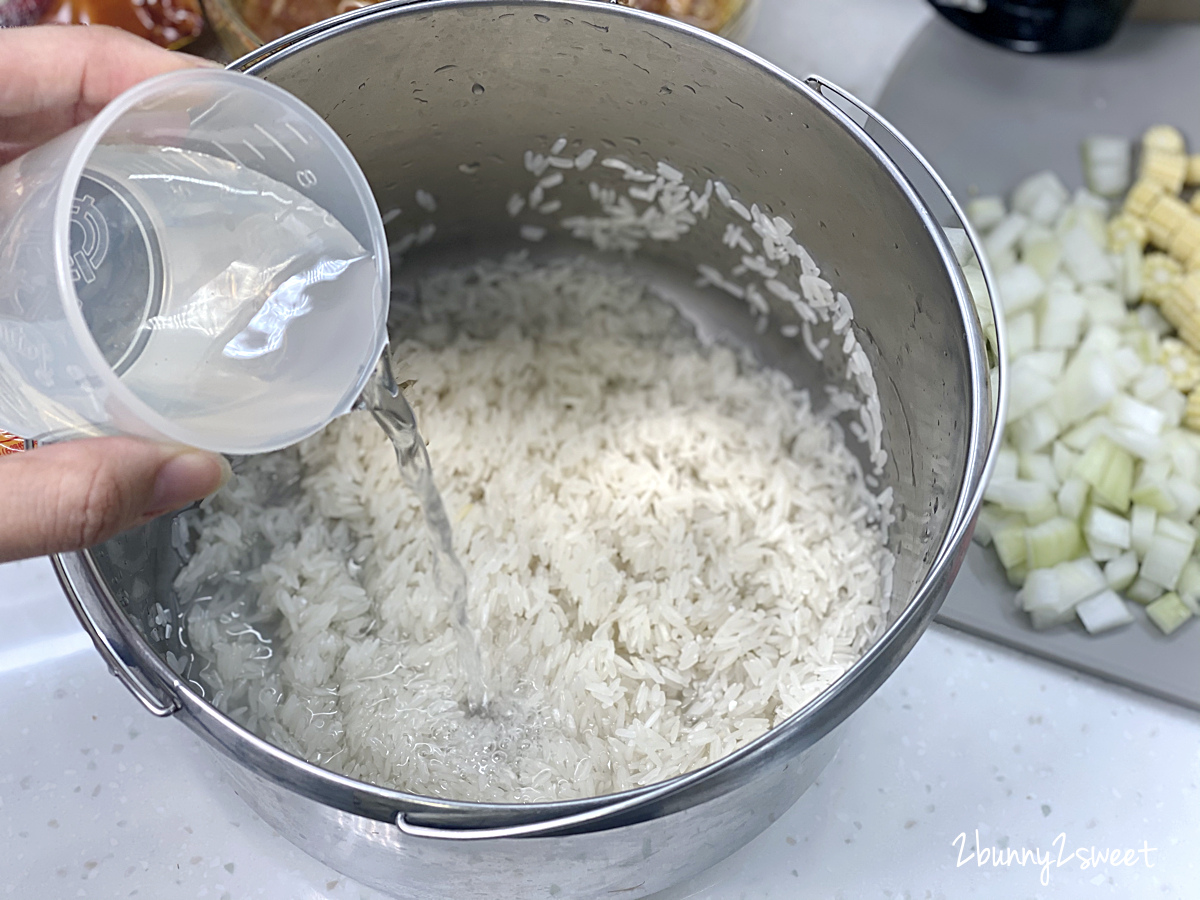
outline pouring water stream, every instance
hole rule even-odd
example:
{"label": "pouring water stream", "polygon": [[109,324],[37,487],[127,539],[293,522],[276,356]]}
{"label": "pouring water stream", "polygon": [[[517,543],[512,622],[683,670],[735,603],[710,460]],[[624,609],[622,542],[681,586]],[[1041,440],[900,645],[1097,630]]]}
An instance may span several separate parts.
{"label": "pouring water stream", "polygon": [[395,450],[402,479],[418,498],[433,545],[434,555],[434,580],[440,593],[450,604],[451,617],[457,638],[459,661],[467,682],[467,706],[471,713],[482,713],[487,707],[488,699],[479,647],[468,619],[468,583],[465,571],[453,548],[452,527],[442,498],[434,482],[430,457],[418,430],[414,412],[397,384],[392,368],[389,351],[386,346],[374,374],[354,408],[370,412],[387,435]]}

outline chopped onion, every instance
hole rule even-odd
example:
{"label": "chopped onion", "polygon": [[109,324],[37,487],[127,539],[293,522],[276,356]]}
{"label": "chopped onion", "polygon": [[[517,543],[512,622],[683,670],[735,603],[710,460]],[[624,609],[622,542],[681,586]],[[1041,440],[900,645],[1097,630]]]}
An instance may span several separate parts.
{"label": "chopped onion", "polygon": [[[1189,400],[1174,384],[1188,387],[1189,370],[1165,349],[1161,339],[1175,330],[1154,305],[1141,302],[1144,239],[1129,225],[1114,226],[1111,252],[1106,197],[1121,193],[1129,177],[1129,143],[1119,139],[1093,138],[1084,147],[1089,189],[1070,195],[1057,176],[1046,171],[1027,178],[1013,191],[1011,208],[995,196],[971,201],[967,215],[983,235],[983,245],[997,278],[997,291],[1008,333],[1010,402],[1004,448],[1000,451],[976,530],[977,540],[994,547],[1010,582],[1021,587],[1019,603],[1037,629],[1078,619],[1089,632],[1103,631],[1131,620],[1130,608],[1118,594],[1154,607],[1164,632],[1200,613],[1200,558],[1193,521],[1200,523],[1200,436],[1181,427]],[[965,271],[976,272],[971,296],[985,296],[982,274],[963,234],[949,230],[949,240]]]}
{"label": "chopped onion", "polygon": [[1033,306],[1045,291],[1045,283],[1034,269],[1027,265],[1019,264],[1014,266],[998,278],[997,285],[1002,307],[1006,315],[1011,315]]}
{"label": "chopped onion", "polygon": [[1125,591],[1136,579],[1139,566],[1137,554],[1131,550],[1107,562],[1104,568],[1104,574],[1108,587],[1116,591]]}
{"label": "chopped onion", "polygon": [[1167,593],[1147,606],[1146,611],[1147,615],[1162,632],[1168,635],[1172,633],[1188,619],[1192,617],[1194,613],[1181,599],[1179,595],[1174,593]]}
{"label": "chopped onion", "polygon": [[1102,436],[1095,439],[1084,453],[1076,468],[1076,474],[1092,487],[1094,497],[1121,513],[1129,509],[1134,473],[1134,460],[1130,454],[1107,438]]}
{"label": "chopped onion", "polygon": [[1056,221],[1069,199],[1069,193],[1056,174],[1046,170],[1028,178],[1015,189],[1012,198],[1012,205],[1015,210],[1029,217],[1032,221],[1050,225]]}
{"label": "chopped onion", "polygon": [[1157,513],[1153,508],[1134,503],[1130,514],[1131,534],[1131,544],[1140,559],[1146,554],[1155,532]]}
{"label": "chopped onion", "polygon": [[1080,620],[1089,633],[1095,634],[1133,621],[1133,617],[1124,601],[1113,590],[1107,590],[1078,604],[1075,609]]}
{"label": "chopped onion", "polygon": [[1026,545],[1025,565],[1030,569],[1044,568],[1076,558],[1084,547],[1078,524],[1074,520],[1061,517],[1055,517],[1027,529],[1025,533]]}
{"label": "chopped onion", "polygon": [[975,198],[966,205],[966,214],[972,225],[981,231],[989,230],[999,223],[1005,216],[1006,212],[1004,201],[998,196],[984,196]]}
{"label": "chopped onion", "polygon": [[1082,478],[1072,477],[1065,480],[1056,497],[1061,511],[1063,515],[1074,520],[1078,520],[1084,512],[1090,488]]}
{"label": "chopped onion", "polygon": [[[1023,454],[1035,453],[1048,447],[1059,436],[1060,426],[1050,409],[1044,405],[1033,410],[1013,424],[1011,437],[1019,451]],[[1055,475],[1056,486],[1064,477],[1056,460],[1051,460],[1052,469]]]}
{"label": "chopped onion", "polygon": [[1085,181],[1089,188],[1097,194],[1107,197],[1118,196],[1129,187],[1131,171],[1131,142],[1123,138],[1097,135],[1086,138],[1081,145]]}
{"label": "chopped onion", "polygon": [[1087,228],[1081,224],[1064,233],[1061,238],[1064,265],[1074,278],[1081,284],[1114,281],[1116,276],[1116,271],[1102,245]]}
{"label": "chopped onion", "polygon": [[1090,539],[1112,545],[1124,550],[1130,549],[1131,544],[1130,525],[1127,519],[1099,507],[1093,507],[1089,513],[1084,528],[1085,535]]}
{"label": "chopped onion", "polygon": [[1162,524],[1168,520],[1160,520],[1160,528],[1152,539],[1139,571],[1140,578],[1153,583],[1165,589],[1174,589],[1194,546],[1194,540],[1186,542],[1178,540],[1165,534],[1161,529]]}
{"label": "chopped onion", "polygon": [[1028,222],[1024,216],[1018,213],[1011,213],[998,222],[984,240],[984,248],[989,260],[995,263],[998,259],[1002,259],[1006,253],[1011,253]]}
{"label": "chopped onion", "polygon": [[1144,578],[1138,577],[1125,592],[1126,596],[1133,600],[1144,605],[1149,603],[1156,599],[1164,593],[1164,588],[1156,583]]}

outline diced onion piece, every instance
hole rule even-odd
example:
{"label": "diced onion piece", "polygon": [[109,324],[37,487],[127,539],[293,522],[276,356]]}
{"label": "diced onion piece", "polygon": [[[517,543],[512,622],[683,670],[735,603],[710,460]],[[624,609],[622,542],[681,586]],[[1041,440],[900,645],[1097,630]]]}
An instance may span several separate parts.
{"label": "diced onion piece", "polygon": [[1032,452],[1022,454],[1020,458],[1019,474],[1021,478],[1042,483],[1052,492],[1056,492],[1060,486],[1059,480],[1054,470],[1053,462],[1048,454]]}
{"label": "diced onion piece", "polygon": [[1155,398],[1171,387],[1171,380],[1167,370],[1158,364],[1146,368],[1134,384],[1131,391],[1135,397],[1145,403],[1149,403]]}
{"label": "diced onion piece", "polygon": [[1028,573],[1024,585],[1017,598],[1019,606],[1030,614],[1035,628],[1042,629],[1067,622],[1074,618],[1074,607],[1082,600],[1095,595],[1106,588],[1106,583],[1102,572],[1093,560],[1084,558],[1061,563],[1049,569],[1033,569]]}
{"label": "diced onion piece", "polygon": [[[1100,354],[1082,354],[1081,350],[1067,367],[1059,383],[1051,388],[1054,413],[1061,423],[1069,425],[1088,417],[1109,403],[1117,393],[1118,385],[1111,367]],[[1016,397],[1015,380],[1009,403]]]}
{"label": "diced onion piece", "polygon": [[1149,603],[1156,599],[1165,592],[1163,587],[1152,581],[1139,577],[1124,591],[1128,598],[1144,605]]}
{"label": "diced onion piece", "polygon": [[[1165,413],[1167,426],[1178,427],[1183,421],[1188,403],[1188,398],[1178,391],[1173,389],[1169,389],[1154,399],[1154,405]],[[1197,392],[1193,390],[1192,397],[1196,396]]]}
{"label": "diced onion piece", "polygon": [[1155,532],[1157,513],[1153,508],[1134,503],[1130,512],[1131,544],[1140,559],[1145,556]]}
{"label": "diced onion piece", "polygon": [[[1047,407],[1041,406],[1031,411],[1023,417],[1010,425],[1012,440],[1022,454],[1034,453],[1043,450],[1057,438],[1060,430],[1057,420]],[[1055,476],[1055,490],[1063,477],[1059,472],[1056,464],[1052,461],[1051,466]]]}
{"label": "diced onion piece", "polygon": [[1045,291],[1045,283],[1033,267],[1018,263],[997,279],[997,285],[1003,310],[1008,316],[1033,306]]}
{"label": "diced onion piece", "polygon": [[1153,435],[1160,434],[1165,423],[1165,417],[1162,411],[1124,394],[1118,394],[1111,403],[1109,413],[1110,417],[1116,424]]}
{"label": "diced onion piece", "polygon": [[1050,349],[1048,350],[1037,350],[1029,353],[1024,357],[1023,362],[1027,367],[1048,379],[1056,379],[1060,377],[1064,370],[1066,362],[1066,352],[1061,349]]}
{"label": "diced onion piece", "polygon": [[966,214],[972,225],[981,232],[986,231],[994,227],[1004,218],[1006,211],[1004,201],[999,196],[982,196],[969,201],[966,207]]}
{"label": "diced onion piece", "polygon": [[1174,326],[1152,305],[1144,304],[1136,308],[1135,315],[1144,329],[1161,337],[1168,335],[1174,330]]}
{"label": "diced onion piece", "polygon": [[1118,196],[1128,188],[1131,176],[1131,145],[1129,141],[1118,137],[1096,135],[1086,138],[1082,143],[1082,152],[1084,175],[1088,187],[1097,194],[1107,197]]}
{"label": "diced onion piece", "polygon": [[[1200,451],[1192,441],[1183,432],[1171,432],[1165,437],[1166,448],[1171,460],[1172,469],[1177,476],[1192,484],[1200,482]],[[1190,519],[1194,516],[1183,516],[1183,518]]]}
{"label": "diced onion piece", "polygon": [[1020,607],[1028,612],[1039,609],[1050,610],[1058,610],[1064,607],[1071,608],[1074,603],[1064,603],[1058,575],[1053,568],[1029,570],[1022,590],[1017,593],[1016,599]]}
{"label": "diced onion piece", "polygon": [[1122,555],[1123,551],[1120,547],[1097,540],[1085,535],[1085,540],[1087,547],[1089,557],[1098,563],[1110,561]]}
{"label": "diced onion piece", "polygon": [[1062,517],[1055,517],[1025,530],[1026,550],[1025,564],[1030,569],[1049,567],[1076,558],[1083,549],[1082,537],[1076,521]]}
{"label": "diced onion piece", "polygon": [[1119,427],[1107,422],[1101,433],[1115,444],[1137,457],[1144,460],[1156,458],[1163,453],[1163,445],[1161,439],[1156,436],[1150,435],[1142,431]]}
{"label": "diced onion piece", "polygon": [[1055,441],[1052,448],[1052,456],[1056,474],[1061,482],[1065,482],[1072,474],[1079,458],[1080,454],[1068,447],[1061,441]]}
{"label": "diced onion piece", "polygon": [[1063,349],[1074,348],[1079,341],[1087,310],[1084,298],[1074,291],[1048,291],[1043,302],[1038,333],[1038,346],[1043,349]]}
{"label": "diced onion piece", "polygon": [[1018,213],[1011,213],[998,222],[984,240],[984,250],[993,265],[1007,254],[1011,254],[1018,240],[1028,223],[1027,218]]}
{"label": "diced onion piece", "polygon": [[1014,421],[1030,410],[1051,398],[1055,393],[1055,386],[1052,380],[1048,379],[1022,358],[1017,358],[1010,367],[1009,415]]}
{"label": "diced onion piece", "polygon": [[1160,516],[1157,521],[1155,530],[1157,534],[1176,541],[1193,546],[1197,539],[1197,533],[1195,529],[1186,523],[1169,518]]}
{"label": "diced onion piece", "polygon": [[1108,587],[1115,591],[1125,591],[1136,579],[1139,566],[1137,554],[1131,550],[1107,562],[1104,568],[1104,574]]}
{"label": "diced onion piece", "polygon": [[1092,507],[1088,514],[1084,527],[1084,533],[1090,539],[1116,546],[1123,550],[1129,549],[1131,545],[1130,524],[1128,520],[1100,507]]}
{"label": "diced onion piece", "polygon": [[1177,593],[1168,593],[1146,606],[1146,614],[1164,634],[1169,635],[1193,615],[1193,611],[1183,602]]}
{"label": "diced onion piece", "polygon": [[1114,351],[1110,359],[1110,362],[1119,385],[1123,387],[1127,385],[1139,376],[1144,369],[1144,365],[1141,355],[1135,347],[1123,346]]}
{"label": "diced onion piece", "polygon": [[1047,224],[1053,223],[1058,217],[1069,199],[1069,193],[1056,174],[1050,171],[1045,171],[1029,177],[1019,184],[1012,194],[1012,203],[1013,209],[1029,217],[1032,221]]}
{"label": "diced onion piece", "polygon": [[1052,494],[1044,502],[1025,511],[1024,516],[1027,524],[1031,526],[1040,524],[1056,517],[1060,515],[1060,509],[1055,499]]}
{"label": "diced onion piece", "polygon": [[1177,585],[1176,591],[1184,602],[1196,615],[1200,616],[1200,560],[1194,557],[1185,564]]}
{"label": "diced onion piece", "polygon": [[1200,511],[1200,487],[1194,483],[1194,476],[1188,477],[1174,476],[1168,480],[1167,487],[1175,501],[1174,516],[1180,520],[1191,521]]}
{"label": "diced onion piece", "polygon": [[1092,596],[1106,588],[1106,582],[1100,567],[1092,560],[1084,557],[1061,563],[1055,567],[1063,595],[1073,604]]}
{"label": "diced onion piece", "polygon": [[1000,480],[1009,480],[1018,478],[1019,458],[1018,451],[1010,447],[1001,447],[997,454],[993,469],[992,478]]}
{"label": "diced onion piece", "polygon": [[1097,240],[1085,226],[1079,225],[1064,233],[1061,238],[1063,253],[1063,264],[1073,277],[1081,284],[1089,284],[1099,282],[1110,282],[1115,280],[1116,272],[1101,242]]}
{"label": "diced onion piece", "polygon": [[1013,479],[998,479],[993,477],[985,491],[985,499],[1009,510],[1025,512],[1044,506],[1051,497],[1051,492],[1044,484],[1019,478]]}
{"label": "diced onion piece", "polygon": [[1032,351],[1037,350],[1037,330],[1035,317],[1032,311],[1027,311],[1019,314],[1006,317],[1009,357],[1013,364]]}
{"label": "diced onion piece", "polygon": [[1103,435],[1109,426],[1108,422],[1100,416],[1087,421],[1065,433],[1061,439],[1062,443],[1071,450],[1080,454],[1087,449],[1096,438]]}
{"label": "diced onion piece", "polygon": [[975,540],[983,546],[990,546],[992,542],[992,536],[996,531],[1017,521],[1017,517],[1012,514],[1002,511],[998,507],[985,505],[980,511],[975,524],[973,535]]}
{"label": "diced onion piece", "polygon": [[1012,523],[993,532],[993,543],[1000,561],[1007,571],[1011,571],[1025,567],[1026,559],[1026,549],[1025,528],[1022,524]]}
{"label": "diced onion piece", "polygon": [[[1159,530],[1152,539],[1139,571],[1140,578],[1154,583],[1165,589],[1174,589],[1185,564],[1190,556],[1195,542],[1183,542],[1167,536]],[[1167,520],[1159,519],[1160,527]]]}
{"label": "diced onion piece", "polygon": [[1093,325],[1097,324],[1118,325],[1123,321],[1127,313],[1124,296],[1112,289],[1096,283],[1085,287],[1081,293],[1084,302],[1088,324]]}
{"label": "diced onion piece", "polygon": [[1151,508],[1160,513],[1170,513],[1175,509],[1176,501],[1168,483],[1170,467],[1168,461],[1158,460],[1143,464],[1140,474],[1130,493],[1130,497],[1135,504]]}
{"label": "diced onion piece", "polygon": [[1076,468],[1076,474],[1092,487],[1093,497],[1119,512],[1126,512],[1129,507],[1134,471],[1134,460],[1130,454],[1107,438],[1102,436],[1095,439],[1084,453]]}
{"label": "diced onion piece", "polygon": [[1076,613],[1088,632],[1094,634],[1132,622],[1133,616],[1125,603],[1113,590],[1107,590],[1095,596],[1079,603],[1076,607]]}
{"label": "diced onion piece", "polygon": [[1060,512],[1065,517],[1077,521],[1082,515],[1085,508],[1090,490],[1089,485],[1082,478],[1072,477],[1065,480],[1056,497]]}

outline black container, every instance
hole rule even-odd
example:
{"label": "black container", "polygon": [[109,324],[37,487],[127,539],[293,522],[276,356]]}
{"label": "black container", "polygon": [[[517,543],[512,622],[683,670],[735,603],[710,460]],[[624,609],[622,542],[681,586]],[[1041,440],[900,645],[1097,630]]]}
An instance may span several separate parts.
{"label": "black container", "polygon": [[1105,43],[1114,35],[1133,0],[988,0],[978,3],[931,0],[932,5],[942,16],[973,35],[994,44],[1017,51],[1030,53],[1079,51],[1096,47]]}

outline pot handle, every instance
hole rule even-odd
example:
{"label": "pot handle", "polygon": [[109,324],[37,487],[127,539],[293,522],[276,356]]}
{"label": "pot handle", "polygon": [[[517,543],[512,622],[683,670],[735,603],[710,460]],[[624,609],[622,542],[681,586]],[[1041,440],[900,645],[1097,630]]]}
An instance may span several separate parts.
{"label": "pot handle", "polygon": [[396,815],[395,824],[402,833],[410,837],[439,840],[470,841],[557,836],[584,827],[590,832],[612,827],[618,823],[605,820],[620,820],[623,814],[639,807],[640,819],[654,810],[656,800],[676,790],[678,785],[666,782],[651,790],[637,793],[618,802],[569,815],[538,821],[491,828],[458,828],[447,825],[424,825],[410,820],[407,813],[402,811]]}
{"label": "pot handle", "polygon": [[[948,226],[963,229],[981,269],[988,296],[988,308],[994,329],[998,362],[995,372],[995,385],[992,400],[993,419],[988,451],[975,488],[981,494],[989,479],[1001,446],[1008,401],[1009,382],[1006,363],[1008,342],[996,284],[979,238],[960,205],[942,179],[914,145],[883,117],[839,86],[817,75],[812,75],[805,79],[808,85],[861,127],[864,136],[869,137],[899,168],[914,190],[931,209],[941,207],[942,213],[955,220]],[[980,304],[972,304],[981,318]]]}
{"label": "pot handle", "polygon": [[51,560],[57,576],[78,619],[110,671],[139,702],[153,715],[164,718],[172,715],[180,709],[180,705],[172,698],[165,702],[157,697],[134,673],[134,668],[125,662],[125,656],[132,657],[132,653],[125,647],[120,629],[110,621],[107,628],[97,621],[93,613],[81,599],[68,568],[83,568],[84,577],[93,576],[97,584],[104,585],[90,564],[79,562],[87,556],[83,553],[51,556]]}

